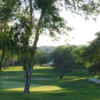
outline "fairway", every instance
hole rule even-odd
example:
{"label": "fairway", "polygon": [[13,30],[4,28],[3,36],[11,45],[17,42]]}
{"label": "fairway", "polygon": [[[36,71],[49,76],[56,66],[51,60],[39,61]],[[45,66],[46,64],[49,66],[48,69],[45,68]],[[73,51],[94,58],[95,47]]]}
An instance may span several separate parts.
{"label": "fairway", "polygon": [[[21,91],[21,93],[24,89],[24,83],[18,82],[4,81],[2,81],[2,86],[5,88],[2,88],[6,91]],[[46,85],[32,84],[31,85],[30,92],[34,92],[32,91],[36,92],[39,91],[37,92],[42,91],[54,91],[62,89],[60,87],[47,85],[46,87]],[[11,84],[12,84],[12,85],[11,86]]]}
{"label": "fairway", "polygon": [[[47,67],[35,66],[33,72],[31,83],[30,92],[32,92],[28,95],[26,95],[22,94],[23,90],[24,90],[25,80],[25,74],[21,66],[13,66],[8,69],[1,72],[1,78],[0,78],[2,89],[0,92],[0,99],[7,100],[7,99],[10,100],[100,100],[100,85],[91,82],[87,79],[92,76],[90,76],[86,75],[88,74],[84,72],[82,73],[78,73],[77,75],[74,73],[70,76],[66,74],[66,76],[62,79],[60,80],[58,76],[60,75],[56,72],[55,73],[51,67]],[[42,78],[52,78],[52,80],[41,80],[41,77]],[[40,78],[40,80],[32,80],[35,78]]]}

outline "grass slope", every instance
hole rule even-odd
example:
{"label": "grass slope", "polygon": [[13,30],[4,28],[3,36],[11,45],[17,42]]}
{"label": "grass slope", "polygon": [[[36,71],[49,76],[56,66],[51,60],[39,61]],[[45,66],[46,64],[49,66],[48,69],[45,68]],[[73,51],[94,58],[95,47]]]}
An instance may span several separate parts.
{"label": "grass slope", "polygon": [[[35,100],[100,100],[100,85],[93,83],[88,80],[88,76],[86,72],[75,74],[74,73],[70,76],[66,75],[63,79],[60,80],[58,77],[58,73],[54,72],[51,67],[40,67],[38,66],[34,67],[34,69],[33,73],[32,78],[53,78],[53,80],[31,80],[31,89],[30,87],[31,94],[27,95],[22,94],[23,88],[24,90],[25,80],[25,75],[23,69],[22,70],[21,66],[13,66],[6,70],[0,73],[2,74],[0,80],[1,81],[3,90],[0,93],[0,100]],[[5,78],[8,77],[7,79]]]}

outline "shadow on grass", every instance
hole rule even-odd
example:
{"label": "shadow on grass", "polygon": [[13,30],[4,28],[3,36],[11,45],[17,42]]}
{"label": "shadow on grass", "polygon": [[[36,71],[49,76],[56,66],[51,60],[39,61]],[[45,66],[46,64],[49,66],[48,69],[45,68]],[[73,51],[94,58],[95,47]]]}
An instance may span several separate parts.
{"label": "shadow on grass", "polygon": [[35,78],[52,78],[57,77],[57,74],[55,73],[54,72],[52,69],[33,69],[33,73],[32,77]]}
{"label": "shadow on grass", "polygon": [[21,94],[20,91],[15,92],[17,91],[9,91],[1,92],[0,95],[0,99],[3,100],[1,99],[6,100],[100,100],[100,94],[99,96],[100,92],[99,92],[100,90],[96,92],[97,91],[91,90],[93,91],[87,90],[83,91],[85,90],[77,91],[67,91],[61,90],[63,91],[58,91],[44,92],[31,92],[31,94],[27,95]]}
{"label": "shadow on grass", "polygon": [[1,74],[3,76],[17,76],[24,75],[25,72],[23,71],[9,71],[5,72],[7,71],[2,71]]}
{"label": "shadow on grass", "polygon": [[[55,100],[99,100],[100,96],[100,85],[90,82],[88,79],[84,78],[70,78],[72,79],[67,78],[69,79],[65,79],[59,80],[59,79],[48,81],[43,82],[45,83],[52,84],[51,87],[54,86],[56,86],[62,88],[62,89],[55,91],[45,91],[31,92],[31,94],[29,95],[23,95],[19,93],[22,91],[13,91],[11,90],[7,92],[8,91],[5,91],[1,93],[0,94],[0,98],[4,99],[2,100],[8,100],[6,99],[13,100],[34,100],[32,99],[39,100],[52,100],[50,99]],[[7,82],[5,82],[6,88],[8,85],[8,88],[18,88],[23,87],[24,83],[16,83],[16,85],[12,82],[9,83],[11,86],[11,87],[9,87]],[[36,84],[37,85],[33,87],[33,89],[40,87],[37,84],[42,84],[43,81],[38,81],[37,82]],[[45,87],[43,87],[43,89],[47,88],[49,89],[51,88]],[[36,81],[34,81],[34,82],[31,83],[35,83]],[[11,85],[13,85],[15,86],[13,86]]]}
{"label": "shadow on grass", "polygon": [[[89,81],[88,79],[81,79],[81,78],[77,78],[77,79],[64,80],[64,81],[60,82],[57,85],[63,88],[62,88],[69,89],[69,90],[73,90],[76,91],[76,90],[80,90],[80,89],[86,89],[86,88],[89,88],[91,86],[92,89],[92,86],[96,85],[97,86],[97,85]],[[93,85],[94,84],[94,85]]]}
{"label": "shadow on grass", "polygon": [[[78,73],[77,75],[73,73],[71,76],[66,76],[62,79],[48,80],[32,80],[31,83],[33,85],[31,85],[34,91],[33,93],[32,91],[30,95],[23,95],[19,92],[21,92],[24,85],[25,80],[15,80],[15,78],[12,78],[12,81],[7,80],[5,81],[1,81],[5,83],[3,83],[3,87],[6,89],[16,89],[14,90],[2,91],[0,94],[0,99],[7,100],[100,100],[100,85],[91,82],[86,78],[88,78],[87,73]],[[55,74],[52,69],[34,69],[33,72],[32,78],[51,78],[57,76],[58,76],[56,72]],[[2,72],[3,76],[18,76],[19,79],[22,74],[22,76],[26,76],[25,75],[24,71],[5,71],[7,72]],[[62,89],[54,90],[50,88],[55,88],[53,87],[58,87]],[[45,91],[39,91],[41,90],[47,90]],[[38,90],[36,93],[35,89]],[[15,90],[18,89],[20,90]],[[51,91],[48,91],[49,90]]]}
{"label": "shadow on grass", "polygon": [[[53,78],[57,76],[56,72],[55,74],[54,71],[51,69],[33,69],[32,79],[33,78]],[[7,75],[7,77],[14,76],[21,76],[25,77],[25,72],[23,71],[2,71],[1,73],[2,77],[6,77]]]}

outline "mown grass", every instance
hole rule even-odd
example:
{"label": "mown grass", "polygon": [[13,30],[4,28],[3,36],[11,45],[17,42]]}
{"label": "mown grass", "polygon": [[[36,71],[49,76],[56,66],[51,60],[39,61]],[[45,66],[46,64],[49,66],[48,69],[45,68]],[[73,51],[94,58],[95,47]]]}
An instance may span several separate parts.
{"label": "mown grass", "polygon": [[57,77],[59,76],[58,73],[53,71],[51,67],[38,67],[40,66],[34,67],[32,78],[51,78],[54,80],[31,80],[31,89],[30,87],[31,93],[28,95],[22,94],[23,88],[24,90],[25,80],[25,74],[21,66],[13,66],[1,72],[1,76],[0,81],[1,81],[3,90],[1,91],[0,92],[0,100],[35,100],[100,100],[100,85],[98,84],[93,83],[88,80],[89,77],[92,77],[88,75],[86,71],[82,73],[78,73],[78,74],[73,73],[71,76],[67,75],[62,79],[61,80]]}

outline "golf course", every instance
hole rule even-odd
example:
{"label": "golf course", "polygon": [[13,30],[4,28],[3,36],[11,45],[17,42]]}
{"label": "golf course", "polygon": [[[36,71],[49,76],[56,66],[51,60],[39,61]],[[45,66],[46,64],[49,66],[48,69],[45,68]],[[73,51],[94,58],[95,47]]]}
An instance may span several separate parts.
{"label": "golf course", "polygon": [[[89,77],[93,77],[90,75],[89,76],[85,70],[84,72],[75,74],[74,71],[70,76],[66,74],[63,79],[59,79],[59,73],[55,72],[52,68],[53,67],[47,67],[35,66],[33,69],[33,73],[31,79],[31,81],[30,94],[27,95],[23,94],[24,87],[25,83],[25,72],[24,72],[22,67],[20,66],[13,66],[9,67],[9,69],[4,70],[1,72],[0,79],[1,84],[0,87],[1,87],[0,94],[0,99],[7,100],[100,100],[100,85],[92,82],[88,80]],[[96,75],[95,78],[97,77]]]}

